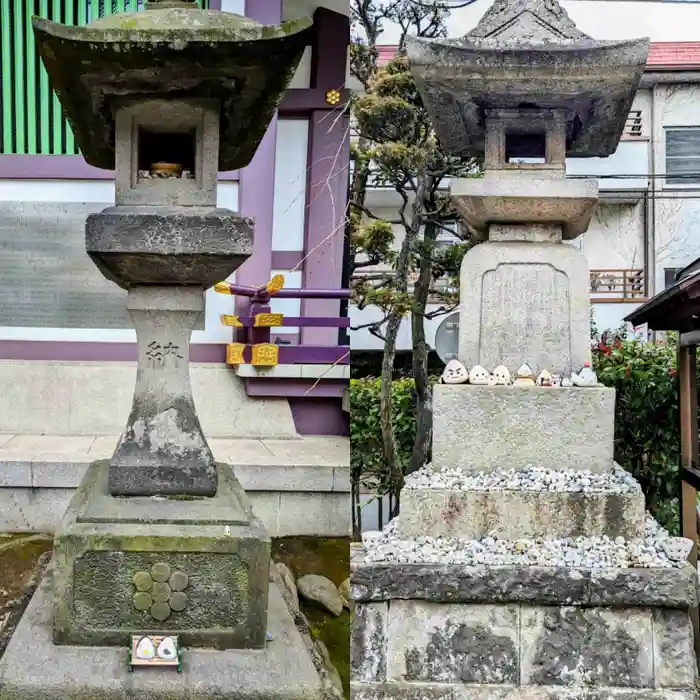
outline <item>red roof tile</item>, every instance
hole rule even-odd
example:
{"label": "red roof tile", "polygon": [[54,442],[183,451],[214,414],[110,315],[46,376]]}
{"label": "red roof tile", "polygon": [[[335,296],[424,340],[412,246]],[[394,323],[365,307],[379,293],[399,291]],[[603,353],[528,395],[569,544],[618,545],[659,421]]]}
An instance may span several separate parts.
{"label": "red roof tile", "polygon": [[[647,65],[650,69],[664,68],[681,70],[695,68],[700,68],[700,42],[652,42],[650,49]],[[381,66],[389,61],[396,53],[398,45],[381,45],[378,47],[379,53],[379,62]]]}
{"label": "red roof tile", "polygon": [[647,63],[647,67],[661,67],[676,68],[680,69],[700,66],[700,42],[652,42]]}

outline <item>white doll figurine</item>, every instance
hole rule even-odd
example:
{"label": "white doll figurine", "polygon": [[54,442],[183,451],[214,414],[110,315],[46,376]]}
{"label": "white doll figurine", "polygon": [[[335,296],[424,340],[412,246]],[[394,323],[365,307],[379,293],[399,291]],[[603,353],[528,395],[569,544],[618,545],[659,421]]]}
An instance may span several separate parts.
{"label": "white doll figurine", "polygon": [[476,365],[472,367],[469,373],[469,383],[473,385],[491,385],[491,378],[488,372],[485,368],[480,365]]}
{"label": "white doll figurine", "polygon": [[590,363],[586,362],[580,372],[572,374],[571,379],[573,385],[577,387],[594,387],[598,385],[597,377],[593,369],[591,368]]}
{"label": "white doll figurine", "polygon": [[546,387],[553,387],[553,378],[551,374],[547,369],[543,369],[537,378],[536,382],[537,386]]}
{"label": "white doll figurine", "polygon": [[494,385],[503,386],[509,386],[512,382],[512,378],[510,373],[508,369],[503,365],[499,365],[493,370],[492,375]]}
{"label": "white doll figurine", "polygon": [[444,384],[464,384],[469,382],[469,376],[467,370],[463,364],[458,359],[450,359],[444,369],[440,379],[440,382]]}
{"label": "white doll figurine", "polygon": [[512,385],[516,386],[534,386],[535,382],[534,373],[528,364],[524,363],[518,368],[516,378]]}

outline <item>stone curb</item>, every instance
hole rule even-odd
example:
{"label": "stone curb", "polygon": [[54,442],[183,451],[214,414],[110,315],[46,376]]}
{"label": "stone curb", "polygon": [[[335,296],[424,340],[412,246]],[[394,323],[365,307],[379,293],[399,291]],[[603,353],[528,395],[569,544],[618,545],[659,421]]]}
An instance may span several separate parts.
{"label": "stone curb", "polygon": [[698,601],[698,573],[689,565],[679,569],[651,569],[637,568],[615,569],[554,568],[521,566],[488,567],[484,566],[410,564],[372,564],[353,562],[351,566],[351,597],[357,602],[373,602],[395,599],[410,599],[444,603],[516,603],[571,606],[654,607],[685,609],[696,606]]}
{"label": "stone curb", "polygon": [[292,602],[290,591],[277,570],[275,562],[270,561],[270,581],[275,583],[278,587],[294,621],[296,627],[305,645],[311,656],[315,667],[321,679],[323,687],[324,700],[345,700],[343,693],[336,686],[333,681],[333,676],[337,677],[337,672],[331,661],[325,648],[321,648],[322,642],[314,640],[307,618]]}
{"label": "stone curb", "polygon": [[[0,628],[0,659],[2,657],[11,637],[39,584],[46,573],[51,570],[53,566],[52,557],[52,551],[48,551],[38,557],[34,570],[28,578],[21,592],[17,598],[10,606],[10,610],[9,615]],[[25,544],[29,539],[36,539],[31,537],[20,541]],[[20,540],[15,542],[19,544]]]}
{"label": "stone curb", "polygon": [[351,686],[351,697],[355,700],[592,700],[697,700],[697,693],[689,690],[683,691],[672,689],[636,688],[599,688],[540,686],[502,686],[469,684],[461,686],[451,684],[429,683],[365,683],[352,681]]}
{"label": "stone curb", "polygon": [[[350,466],[256,464],[234,465],[235,472],[244,489],[248,491],[332,492],[350,492]],[[50,461],[45,458],[29,458],[18,460],[4,460],[0,457],[0,488],[78,488],[92,460],[60,457]]]}

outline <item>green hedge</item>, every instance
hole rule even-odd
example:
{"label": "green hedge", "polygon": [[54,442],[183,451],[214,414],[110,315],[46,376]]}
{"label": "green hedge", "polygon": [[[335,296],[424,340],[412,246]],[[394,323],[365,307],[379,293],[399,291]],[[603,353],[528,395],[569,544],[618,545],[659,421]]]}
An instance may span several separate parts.
{"label": "green hedge", "polygon": [[[674,533],[678,533],[678,473],[680,442],[678,388],[676,378],[676,353],[674,344],[652,343],[621,339],[607,334],[594,350],[594,365],[601,383],[616,388],[615,460],[638,479],[646,496],[649,509],[661,523]],[[383,458],[381,433],[379,425],[379,379],[356,379],[351,381],[351,463],[354,479],[384,492],[387,482],[386,466]],[[413,384],[412,378],[392,382],[392,396],[394,407],[394,423],[398,445],[404,464],[409,462],[415,426]]]}
{"label": "green hedge", "polygon": [[[384,460],[380,424],[380,380],[372,378],[350,380],[351,467],[353,479],[384,494],[388,483],[388,471]],[[405,463],[410,458],[415,430],[415,404],[412,379],[400,379],[392,381],[392,398],[395,434],[399,453]]]}

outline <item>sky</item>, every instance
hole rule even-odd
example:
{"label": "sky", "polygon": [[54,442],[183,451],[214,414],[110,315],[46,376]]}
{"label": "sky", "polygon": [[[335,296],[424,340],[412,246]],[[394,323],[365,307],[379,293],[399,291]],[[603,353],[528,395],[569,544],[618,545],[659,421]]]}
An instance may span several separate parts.
{"label": "sky", "polygon": [[[648,37],[653,41],[700,41],[700,4],[698,0],[679,2],[641,0],[637,1],[623,0],[563,0],[561,4],[581,30],[596,39],[626,39]],[[492,0],[477,0],[466,8],[452,11],[448,25],[448,36],[462,36],[473,27],[490,5]],[[386,44],[396,43],[398,35],[396,28],[387,25],[379,43]]]}

